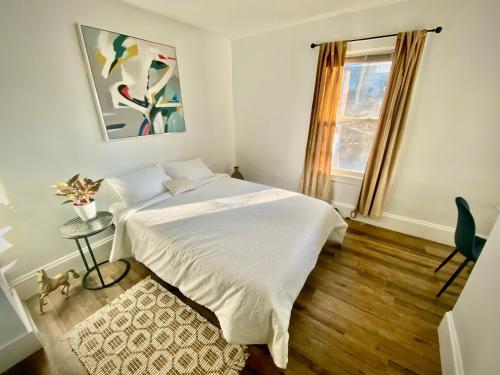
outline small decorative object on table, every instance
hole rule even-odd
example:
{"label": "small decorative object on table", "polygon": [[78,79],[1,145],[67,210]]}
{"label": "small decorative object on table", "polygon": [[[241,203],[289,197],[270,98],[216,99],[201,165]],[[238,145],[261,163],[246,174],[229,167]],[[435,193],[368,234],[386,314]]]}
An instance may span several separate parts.
{"label": "small decorative object on table", "polygon": [[43,269],[36,272],[37,276],[37,281],[39,285],[38,289],[39,295],[39,299],[40,315],[44,314],[43,307],[45,304],[44,299],[48,294],[56,289],[62,285],[61,294],[65,295],[68,299],[70,286],[69,279],[70,272],[75,279],[80,277],[78,273],[71,269],[63,273],[56,274],[55,276],[51,278],[47,276],[46,272]]}
{"label": "small decorative object on table", "polygon": [[57,188],[56,196],[66,197],[68,199],[62,204],[72,203],[75,210],[78,215],[84,222],[95,218],[97,213],[95,201],[92,197],[97,193],[103,180],[101,179],[94,181],[88,178],[82,178],[77,174],[64,183],[64,181],[58,182],[51,187]]}
{"label": "small decorative object on table", "polygon": [[239,170],[239,166],[235,166],[234,169],[233,173],[232,173],[231,177],[234,178],[242,180],[244,180],[244,178],[242,174],[241,174]]}
{"label": "small decorative object on table", "polygon": [[[74,239],[76,243],[84,264],[86,272],[82,280],[82,284],[84,288],[92,290],[102,289],[110,286],[118,282],[127,274],[130,267],[129,262],[123,259],[118,260],[124,265],[124,269],[120,275],[111,282],[105,283],[100,270],[99,266],[108,262],[107,260],[98,264],[96,260],[88,238],[99,233],[100,233],[112,225],[113,221],[113,214],[105,211],[99,211],[94,219],[88,221],[84,221],[80,218],[77,217],[70,220],[63,225],[60,229],[61,236],[68,239]],[[94,266],[90,269],[78,239],[84,239],[86,245]],[[89,286],[87,280],[88,276],[94,271],[96,271],[100,282],[100,286]]]}

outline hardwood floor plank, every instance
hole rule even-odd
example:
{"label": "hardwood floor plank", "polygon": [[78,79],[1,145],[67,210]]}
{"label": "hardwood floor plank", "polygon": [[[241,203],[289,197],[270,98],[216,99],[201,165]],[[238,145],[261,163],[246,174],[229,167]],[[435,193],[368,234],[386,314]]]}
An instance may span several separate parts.
{"label": "hardwood floor plank", "polygon": [[[463,272],[438,300],[435,294],[463,260],[459,255],[436,274],[433,269],[454,249],[447,246],[354,221],[348,221],[349,227],[343,246],[325,246],[314,269],[297,299],[291,314],[289,350],[288,374],[440,374],[440,366],[437,327],[445,312],[451,310],[470,272]],[[34,354],[9,370],[6,374],[87,374],[67,342],[61,342],[60,337],[69,329],[105,305],[142,279],[149,276],[162,283],[172,292],[217,326],[219,322],[212,312],[183,296],[180,291],[158,279],[148,268],[132,259],[130,272],[124,279],[112,287],[97,291],[85,290],[77,281],[72,283],[70,296],[66,301],[63,295],[54,293],[47,298],[46,315],[39,316],[37,296],[28,300],[27,305],[43,337],[45,349]],[[251,345],[248,350],[250,355],[242,374],[279,374],[284,372],[274,366],[266,345]],[[106,265],[105,277],[116,276],[120,271],[118,265]]]}
{"label": "hardwood floor plank", "polygon": [[[318,295],[316,301],[312,300],[305,301],[300,298],[297,302],[297,307],[306,311],[315,319],[345,335],[354,340],[358,340],[363,343],[367,343],[375,347],[382,338],[389,338],[398,341],[400,345],[404,345],[419,351],[431,354],[436,352],[437,347],[434,340],[426,340],[421,338],[416,342],[414,333],[408,331],[403,328],[399,329],[393,325],[386,322],[386,315],[380,314],[384,317],[377,320],[366,321],[354,311],[350,308],[346,309],[339,308],[335,303],[331,305],[324,302],[329,298],[322,295]],[[369,317],[371,313],[367,313]]]}

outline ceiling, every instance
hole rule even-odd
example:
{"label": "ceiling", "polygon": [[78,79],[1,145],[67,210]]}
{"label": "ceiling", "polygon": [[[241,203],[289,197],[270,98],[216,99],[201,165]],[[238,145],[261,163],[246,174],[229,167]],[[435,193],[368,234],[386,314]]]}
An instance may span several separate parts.
{"label": "ceiling", "polygon": [[187,23],[208,30],[213,33],[233,39],[239,38],[310,21],[322,19],[344,13],[400,2],[406,0],[121,0],[137,7]]}

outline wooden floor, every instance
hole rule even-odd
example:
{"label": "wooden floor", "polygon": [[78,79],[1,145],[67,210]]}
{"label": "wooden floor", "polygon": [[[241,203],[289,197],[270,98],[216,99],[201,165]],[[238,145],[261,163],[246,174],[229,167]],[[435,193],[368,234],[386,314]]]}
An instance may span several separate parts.
{"label": "wooden floor", "polygon": [[[443,283],[459,265],[463,258],[458,256],[437,274],[432,271],[452,249],[443,245],[349,220],[349,229],[342,246],[324,248],[315,269],[308,279],[293,308],[290,326],[289,361],[286,374],[440,374],[440,364],[437,333],[437,327],[445,312],[451,310],[471,269],[466,269],[445,294],[436,300],[435,295]],[[119,284],[101,291],[84,290],[76,281],[66,302],[60,294],[53,293],[48,300],[47,313],[40,317],[36,297],[29,300],[27,304],[45,342],[45,351],[39,351],[7,372],[7,374],[86,374],[85,370],[66,342],[58,341],[65,331],[109,302],[131,286],[151,273],[145,266],[133,260],[131,271]],[[250,357],[244,370],[244,374],[271,374],[279,372],[272,362],[265,346],[250,346]],[[217,323],[213,315],[207,310],[190,303],[213,322]],[[109,276],[118,271],[111,264],[105,273]]]}

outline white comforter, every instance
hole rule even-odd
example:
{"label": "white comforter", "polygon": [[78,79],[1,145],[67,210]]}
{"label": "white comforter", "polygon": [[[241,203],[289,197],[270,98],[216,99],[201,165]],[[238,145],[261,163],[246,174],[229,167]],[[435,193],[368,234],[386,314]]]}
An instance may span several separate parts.
{"label": "white comforter", "polygon": [[197,181],[195,190],[173,197],[167,193],[135,206],[122,210],[116,217],[115,238],[110,261],[132,255],[165,281],[179,288],[183,294],[214,312],[220,323],[223,334],[228,342],[236,344],[268,344],[273,359],[278,367],[286,368],[288,353],[288,327],[292,307],[310,272],[315,266],[319,253],[328,237],[334,242],[342,242],[347,226],[340,215],[327,203],[296,193],[233,179],[226,175],[217,175],[204,181]]}

